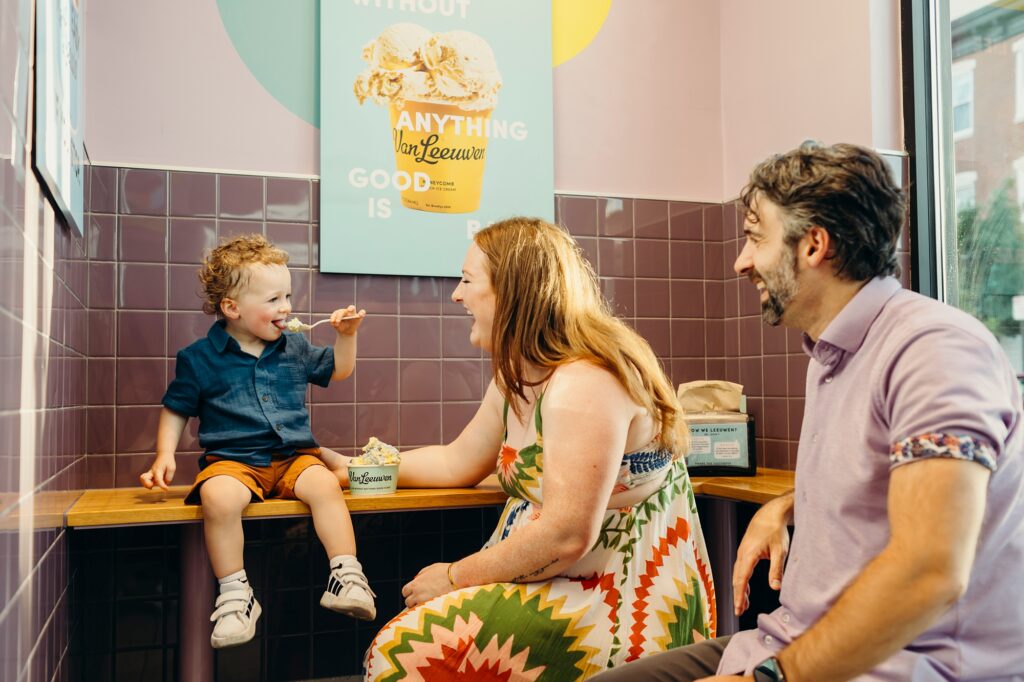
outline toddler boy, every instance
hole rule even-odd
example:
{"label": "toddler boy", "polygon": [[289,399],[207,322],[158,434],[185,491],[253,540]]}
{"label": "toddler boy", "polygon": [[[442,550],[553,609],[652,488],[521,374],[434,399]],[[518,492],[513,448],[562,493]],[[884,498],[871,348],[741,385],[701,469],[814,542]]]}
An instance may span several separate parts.
{"label": "toddler boy", "polygon": [[220,589],[211,618],[215,623],[210,643],[216,648],[239,645],[252,639],[261,610],[248,583],[243,565],[242,510],[249,504],[269,497],[296,498],[310,505],[316,531],[330,558],[330,576],[320,604],[329,609],[371,621],[375,616],[374,596],[355,556],[355,540],[350,518],[337,478],[321,463],[305,402],[307,382],[326,387],[332,379],[345,379],[353,370],[356,352],[356,333],[366,313],[351,306],[331,313],[331,324],[338,333],[333,348],[312,346],[303,334],[284,331],[291,309],[291,285],[287,254],[260,235],[243,235],[224,242],[206,257],[199,275],[206,295],[202,310],[219,318],[204,337],[177,353],[175,376],[164,396],[157,436],[156,457],[150,469],[139,477],[144,487],[166,489],[174,477],[176,448],[189,417],[199,417],[200,470],[185,503],[202,505],[206,545]]}

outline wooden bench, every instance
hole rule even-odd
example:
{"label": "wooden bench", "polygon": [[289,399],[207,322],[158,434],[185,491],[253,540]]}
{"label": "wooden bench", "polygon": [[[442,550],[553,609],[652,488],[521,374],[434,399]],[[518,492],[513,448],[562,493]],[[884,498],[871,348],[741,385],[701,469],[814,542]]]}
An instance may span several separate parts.
{"label": "wooden bench", "polygon": [[[191,486],[173,486],[166,492],[157,489],[148,491],[140,487],[84,491],[66,515],[66,526],[73,528],[137,525],[145,524],[198,522],[202,520],[201,506],[195,505],[184,505],[184,498]],[[507,498],[493,475],[475,488],[430,489],[403,489],[389,495],[353,495],[345,490],[346,503],[351,513],[406,511],[476,507],[503,504]],[[264,502],[249,504],[243,512],[243,519],[278,518],[310,515],[306,504],[297,500],[270,499]]]}
{"label": "wooden bench", "polygon": [[[201,508],[196,505],[184,505],[184,498],[190,486],[173,486],[166,492],[158,490],[147,491],[141,487],[85,490],[66,513],[63,526],[80,528],[169,523],[199,522],[202,518]],[[503,504],[507,498],[494,475],[475,487],[443,489],[403,489],[388,495],[355,495],[345,492],[346,502],[352,513],[406,511],[476,507]],[[692,478],[694,493],[729,500],[762,504],[793,489],[793,472],[760,468],[756,477],[726,477]],[[247,506],[242,519],[295,517],[309,515],[308,505],[296,500],[271,500]]]}
{"label": "wooden bench", "polygon": [[[175,523],[181,525],[181,592],[190,596],[180,602],[178,671],[181,679],[203,682],[213,679],[213,651],[209,645],[208,628],[198,626],[208,622],[210,604],[214,601],[214,590],[200,522],[202,518],[200,506],[183,504],[189,486],[175,486],[166,491],[147,491],[140,487],[91,490],[83,491],[69,508],[65,497],[64,526],[81,529]],[[712,477],[691,479],[695,494],[709,498],[708,513],[701,518],[706,536],[714,538],[711,563],[716,583],[716,597],[719,609],[719,635],[735,632],[738,622],[732,612],[732,592],[728,574],[735,556],[736,516],[734,502],[763,503],[793,490],[794,472],[761,468],[755,477]],[[475,487],[446,489],[401,489],[390,495],[354,495],[345,490],[346,502],[351,513],[390,512],[479,507],[503,504],[508,499],[494,475]],[[247,506],[242,519],[257,519],[308,516],[308,506],[296,500],[270,500]],[[54,522],[53,503],[46,505],[47,520]]]}

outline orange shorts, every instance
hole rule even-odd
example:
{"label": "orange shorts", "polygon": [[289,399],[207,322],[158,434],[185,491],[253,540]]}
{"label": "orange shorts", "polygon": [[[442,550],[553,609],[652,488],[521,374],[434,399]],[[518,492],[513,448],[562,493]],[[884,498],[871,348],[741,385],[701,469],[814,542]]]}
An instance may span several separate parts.
{"label": "orange shorts", "polygon": [[185,504],[194,505],[201,505],[200,488],[209,479],[216,476],[228,476],[239,481],[252,492],[252,501],[262,501],[268,497],[278,497],[284,499],[296,499],[294,487],[300,474],[311,466],[325,466],[317,456],[320,452],[319,447],[296,450],[296,455],[285,458],[273,458],[269,466],[262,467],[249,465],[233,460],[212,456],[206,457],[208,464],[197,476],[193,485],[185,499]]}

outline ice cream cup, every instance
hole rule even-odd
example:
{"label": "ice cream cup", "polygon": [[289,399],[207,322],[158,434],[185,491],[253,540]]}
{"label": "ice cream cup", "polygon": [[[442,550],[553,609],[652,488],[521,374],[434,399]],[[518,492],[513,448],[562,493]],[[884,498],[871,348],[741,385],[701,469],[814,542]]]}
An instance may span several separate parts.
{"label": "ice cream cup", "polygon": [[[467,110],[452,104],[407,100],[402,107],[390,106],[390,115],[397,170],[402,173],[403,182],[400,188],[402,204],[409,209],[443,213],[465,213],[477,210],[480,203],[488,139],[487,132],[491,110]],[[422,181],[424,175],[429,178],[429,184]]]}
{"label": "ice cream cup", "polygon": [[398,479],[399,464],[381,465],[350,465],[348,468],[350,493],[354,495],[373,495],[390,494],[396,492]]}

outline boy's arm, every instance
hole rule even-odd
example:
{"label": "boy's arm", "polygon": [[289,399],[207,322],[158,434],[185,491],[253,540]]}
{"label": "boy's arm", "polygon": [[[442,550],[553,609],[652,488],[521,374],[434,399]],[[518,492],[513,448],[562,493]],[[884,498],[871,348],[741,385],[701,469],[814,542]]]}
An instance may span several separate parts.
{"label": "boy's arm", "polygon": [[175,459],[175,452],[186,425],[188,418],[163,406],[160,417],[158,427],[156,450],[156,456],[153,463],[148,471],[140,475],[140,483],[149,490],[156,486],[166,491],[173,479],[176,468]]}
{"label": "boy's arm", "polygon": [[356,356],[356,333],[365,316],[365,310],[361,310],[357,313],[354,306],[350,305],[346,308],[335,310],[331,316],[331,324],[337,333],[333,351],[334,357],[334,371],[331,377],[331,381],[344,379],[351,375],[354,368]]}

